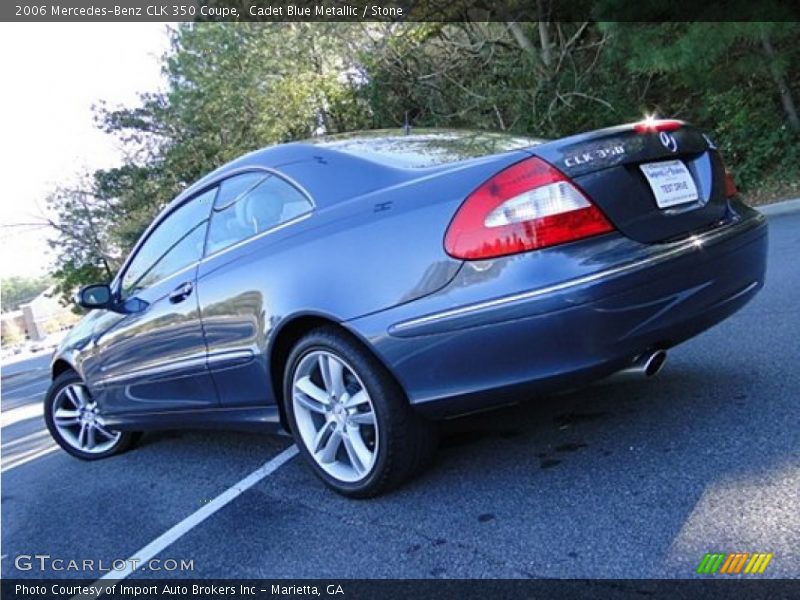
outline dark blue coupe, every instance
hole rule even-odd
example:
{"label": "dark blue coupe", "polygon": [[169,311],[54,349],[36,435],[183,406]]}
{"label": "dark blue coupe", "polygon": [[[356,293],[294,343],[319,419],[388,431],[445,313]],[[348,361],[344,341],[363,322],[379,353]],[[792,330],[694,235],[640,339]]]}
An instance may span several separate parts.
{"label": "dark blue coupe", "polygon": [[482,132],[429,130],[368,132],[276,146],[245,155],[198,181],[167,206],[142,236],[113,282],[82,288],[77,301],[92,312],[70,333],[55,355],[44,414],[51,434],[66,451],[85,460],[103,458],[127,449],[141,431],[177,427],[226,427],[262,430],[281,426],[290,431],[310,466],[325,483],[346,496],[372,496],[399,484],[426,463],[435,449],[435,421],[589,383],[624,370],[654,375],[664,362],[666,350],[704,331],[744,306],[764,284],[767,240],[765,218],[742,203],[714,145],[707,136],[679,120],[648,120],[551,141]]}

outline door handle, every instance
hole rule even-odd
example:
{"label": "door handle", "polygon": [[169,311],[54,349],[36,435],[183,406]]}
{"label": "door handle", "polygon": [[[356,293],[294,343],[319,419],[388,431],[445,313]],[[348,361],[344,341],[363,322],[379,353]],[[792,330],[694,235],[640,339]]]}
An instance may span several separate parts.
{"label": "door handle", "polygon": [[181,302],[191,295],[193,288],[193,284],[190,282],[185,282],[179,286],[169,294],[169,299],[171,303],[176,304]]}

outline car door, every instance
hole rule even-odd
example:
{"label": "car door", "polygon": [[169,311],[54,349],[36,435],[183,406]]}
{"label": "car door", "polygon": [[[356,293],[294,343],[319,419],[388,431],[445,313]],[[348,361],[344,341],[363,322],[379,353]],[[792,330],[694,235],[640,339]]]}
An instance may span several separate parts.
{"label": "car door", "polygon": [[139,246],[115,282],[115,292],[123,304],[123,315],[97,336],[95,342],[95,367],[91,375],[96,393],[100,393],[106,413],[147,412],[182,409],[200,409],[218,406],[218,396],[206,364],[207,349],[199,314],[198,296],[195,288],[198,263],[202,255],[210,211],[217,191],[216,187],[194,197],[176,208],[159,223]]}
{"label": "car door", "polygon": [[209,366],[224,407],[263,405],[272,402],[265,351],[269,330],[275,319],[275,307],[270,297],[270,290],[281,284],[276,274],[273,251],[279,247],[282,236],[291,235],[291,226],[310,215],[313,205],[308,196],[278,174],[270,171],[258,170],[238,174],[222,182],[211,216],[205,251],[206,255],[198,270],[198,287],[201,313],[209,352]]}

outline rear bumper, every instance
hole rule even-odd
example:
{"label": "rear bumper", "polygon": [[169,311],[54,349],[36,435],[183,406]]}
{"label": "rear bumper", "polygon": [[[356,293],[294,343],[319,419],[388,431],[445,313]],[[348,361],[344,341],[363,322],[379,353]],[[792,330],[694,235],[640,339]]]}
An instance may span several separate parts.
{"label": "rear bumper", "polygon": [[[643,245],[617,235],[485,263],[467,263],[450,285],[436,295],[348,323],[361,335],[367,338],[404,387],[413,405],[434,416],[449,416],[524,399],[524,394],[535,394],[584,385],[627,366],[637,356],[648,350],[671,347],[713,326],[745,305],[764,284],[768,228],[762,215],[741,205],[734,205],[725,222],[705,232],[669,244]],[[520,287],[521,281],[540,282],[534,287]]]}

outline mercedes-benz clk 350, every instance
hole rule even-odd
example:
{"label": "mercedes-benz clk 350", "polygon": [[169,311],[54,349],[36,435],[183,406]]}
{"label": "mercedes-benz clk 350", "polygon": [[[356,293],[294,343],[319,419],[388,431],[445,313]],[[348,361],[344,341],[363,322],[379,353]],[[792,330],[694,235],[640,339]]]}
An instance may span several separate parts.
{"label": "mercedes-benz clk 350", "polygon": [[91,461],[129,449],[141,432],[156,429],[218,427],[289,430],[311,469],[334,490],[353,497],[372,496],[400,484],[427,463],[435,449],[438,420],[584,386],[624,370],[654,375],[664,362],[666,351],[725,319],[749,302],[764,284],[767,240],[765,219],[743,203],[712,139],[680,120],[649,120],[549,141],[497,133],[446,130],[374,131],[279,145],[253,152],[219,168],[184,191],[155,218],[111,282],[83,287],[77,301],[90,312],[69,334],[53,358],[51,387],[45,399],[45,419],[54,438],[70,454]]}

